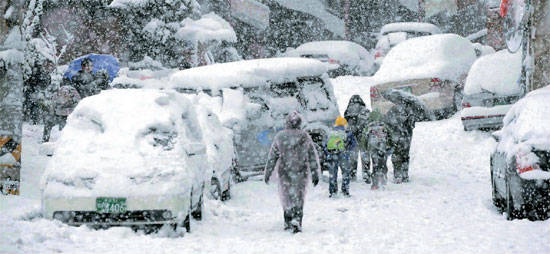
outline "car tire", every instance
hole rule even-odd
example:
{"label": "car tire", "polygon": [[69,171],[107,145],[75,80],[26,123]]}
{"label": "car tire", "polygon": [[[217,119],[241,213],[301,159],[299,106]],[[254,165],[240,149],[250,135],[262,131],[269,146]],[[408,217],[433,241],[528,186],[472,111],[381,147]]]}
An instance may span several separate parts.
{"label": "car tire", "polygon": [[[492,201],[495,207],[501,212],[503,212],[503,202],[502,198],[498,192],[496,188],[497,188],[496,185],[494,178],[492,168],[491,171],[491,176],[492,194]],[[491,157],[491,168],[493,164]]]}
{"label": "car tire", "polygon": [[220,198],[221,201],[226,201],[230,199],[231,199],[231,190],[230,192],[231,186],[231,181],[229,181],[227,190],[223,191]]}
{"label": "car tire", "polygon": [[507,220],[511,221],[519,218],[519,212],[515,209],[514,204],[513,198],[510,187],[509,178],[507,178],[506,185],[506,207],[505,205],[506,210],[507,216],[506,215]]}
{"label": "car tire", "polygon": [[199,196],[199,201],[197,206],[191,213],[193,219],[200,221],[202,220],[202,213],[203,199],[203,195],[201,194],[200,198]]}
{"label": "car tire", "polygon": [[211,197],[216,200],[220,199],[222,197],[222,193],[220,184],[217,178],[213,177],[211,180],[210,193]]}

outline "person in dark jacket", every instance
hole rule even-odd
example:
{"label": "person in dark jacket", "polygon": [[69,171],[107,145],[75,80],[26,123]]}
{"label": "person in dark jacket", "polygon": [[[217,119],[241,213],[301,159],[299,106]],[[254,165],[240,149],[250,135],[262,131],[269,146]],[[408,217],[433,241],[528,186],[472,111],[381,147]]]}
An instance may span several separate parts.
{"label": "person in dark jacket", "polygon": [[81,63],[81,69],[72,78],[73,87],[74,87],[82,98],[83,98],[97,94],[101,91],[109,88],[108,82],[109,78],[109,73],[104,70],[97,71],[95,74],[92,72],[93,68],[93,61],[89,58],[84,58]]}
{"label": "person in dark jacket", "polygon": [[393,150],[392,159],[392,163],[394,167],[394,183],[409,182],[409,168],[410,156],[409,154],[412,140],[413,132],[416,122],[425,121],[433,119],[433,115],[426,105],[412,94],[393,89],[390,89],[382,94],[384,98],[394,103],[388,112],[385,117],[386,128],[388,132],[388,144]]}
{"label": "person in dark jacket", "polygon": [[[370,112],[362,99],[359,95],[353,95],[350,99],[347,107],[344,114],[344,118],[347,120],[349,128],[353,135],[356,140],[360,140],[362,136],[362,132],[368,120],[368,116]],[[364,146],[357,146],[350,154],[350,162],[349,160],[351,170],[350,174],[352,179],[356,179],[357,175],[357,170],[359,156],[361,158],[363,179],[367,184],[371,184],[370,161],[370,156],[368,155],[368,151],[364,149]]]}
{"label": "person in dark jacket", "polygon": [[303,209],[308,179],[310,175],[314,186],[318,185],[320,174],[320,165],[318,156],[312,140],[307,132],[301,130],[302,118],[298,112],[294,111],[287,115],[285,129],[277,134],[274,139],[265,168],[264,181],[268,184],[273,172],[276,171],[278,178],[279,197],[284,211],[284,229],[288,230],[292,229],[294,233],[301,232],[302,228]]}
{"label": "person in dark jacket", "polygon": [[367,124],[365,125],[359,144],[363,149],[367,151],[372,161],[372,167],[373,169],[371,190],[375,190],[380,189],[381,185],[385,185],[387,180],[387,175],[388,169],[386,164],[387,160],[389,146],[388,141],[388,132],[385,117],[379,110],[375,109],[370,113]]}
{"label": "person in dark jacket", "polygon": [[43,104],[42,91],[50,87],[51,83],[51,77],[47,69],[47,61],[41,62],[43,63],[38,62],[33,65],[31,74],[24,84],[24,98],[23,109],[25,120],[30,120],[30,122],[34,124],[38,124],[46,111],[46,106],[45,108]]}
{"label": "person in dark jacket", "polygon": [[333,130],[328,134],[327,143],[325,146],[325,150],[327,154],[326,158],[326,162],[328,166],[329,174],[329,197],[332,197],[337,194],[338,185],[337,182],[338,168],[340,168],[342,173],[342,194],[347,197],[350,196],[349,190],[350,178],[350,171],[349,160],[350,154],[355,148],[356,142],[353,134],[349,131],[346,119],[340,116],[335,121]]}

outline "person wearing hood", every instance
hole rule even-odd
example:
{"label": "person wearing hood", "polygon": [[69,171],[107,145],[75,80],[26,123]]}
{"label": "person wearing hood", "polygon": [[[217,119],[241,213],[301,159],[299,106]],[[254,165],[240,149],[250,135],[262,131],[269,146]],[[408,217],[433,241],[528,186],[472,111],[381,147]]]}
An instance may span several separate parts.
{"label": "person wearing hood", "polygon": [[384,116],[377,108],[370,113],[367,124],[364,127],[361,138],[358,145],[361,146],[368,152],[372,161],[372,166],[373,170],[371,190],[375,190],[380,189],[381,185],[385,185],[387,180],[387,175],[388,169],[386,165],[389,147],[388,142],[388,131]]}
{"label": "person wearing hood", "polygon": [[288,231],[292,229],[294,233],[301,232],[302,228],[303,209],[307,186],[310,175],[314,186],[318,185],[320,174],[320,167],[319,158],[313,142],[307,132],[301,130],[302,120],[302,116],[297,112],[293,110],[286,118],[285,130],[279,132],[275,137],[271,147],[265,169],[264,181],[268,184],[274,170],[278,177],[278,186],[279,196],[284,212],[284,229]]}
{"label": "person wearing hood", "polygon": [[347,120],[343,117],[339,116],[335,121],[333,128],[329,134],[325,148],[327,154],[326,158],[329,172],[329,197],[332,197],[337,194],[338,186],[337,182],[338,168],[340,168],[342,173],[342,192],[344,196],[349,197],[350,170],[349,161],[351,151],[353,151],[355,147],[355,140],[353,134],[349,130]]}
{"label": "person wearing hood", "polygon": [[[356,140],[360,140],[364,128],[367,124],[370,111],[369,111],[364,102],[360,96],[356,94],[351,97],[349,101],[348,105],[344,113],[344,118],[347,120],[349,128],[353,135]],[[356,179],[357,175],[357,170],[359,156],[361,158],[363,179],[367,184],[371,184],[370,161],[370,157],[367,151],[364,146],[356,146],[354,150],[350,154],[350,160],[349,162],[351,171],[350,174],[352,179]]]}
{"label": "person wearing hood", "polygon": [[394,168],[394,183],[400,183],[409,181],[409,168],[410,156],[409,154],[412,140],[413,132],[416,122],[427,121],[433,119],[433,114],[424,103],[412,94],[390,88],[387,92],[382,93],[383,97],[394,104],[386,114],[385,117],[386,130],[388,131],[388,143],[393,152],[391,160]]}

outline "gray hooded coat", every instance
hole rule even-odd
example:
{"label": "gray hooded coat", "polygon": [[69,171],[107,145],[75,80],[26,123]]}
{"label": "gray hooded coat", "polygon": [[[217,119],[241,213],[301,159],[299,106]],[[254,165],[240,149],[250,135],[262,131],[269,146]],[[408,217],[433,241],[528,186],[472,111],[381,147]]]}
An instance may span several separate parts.
{"label": "gray hooded coat", "polygon": [[268,182],[273,172],[276,171],[278,178],[278,182],[279,196],[284,210],[288,210],[295,207],[303,207],[310,172],[311,172],[313,181],[317,183],[320,175],[320,165],[318,155],[313,142],[307,132],[301,130],[302,116],[295,111],[287,115],[285,129],[277,134],[274,139],[268,158],[265,169],[265,181]]}

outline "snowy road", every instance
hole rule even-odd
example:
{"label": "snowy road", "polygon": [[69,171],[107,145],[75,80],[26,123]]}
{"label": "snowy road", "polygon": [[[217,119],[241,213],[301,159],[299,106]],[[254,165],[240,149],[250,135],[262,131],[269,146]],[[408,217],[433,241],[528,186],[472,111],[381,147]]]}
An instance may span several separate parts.
{"label": "snowy road", "polygon": [[[263,182],[255,181],[234,185],[232,201],[223,202],[206,200],[204,221],[192,223],[193,232],[182,238],[172,237],[163,231],[152,235],[137,234],[125,227],[96,231],[83,227],[77,228],[42,219],[38,216],[40,204],[38,185],[39,177],[47,158],[38,156],[36,143],[41,133],[35,126],[25,126],[25,141],[26,145],[23,155],[23,174],[22,195],[18,197],[0,197],[0,253],[256,253],[550,253],[550,221],[534,222],[526,220],[508,221],[491,205],[489,173],[489,154],[494,142],[486,132],[463,132],[459,117],[455,116],[448,120],[418,124],[415,130],[411,154],[410,183],[397,185],[390,182],[384,191],[371,191],[370,187],[359,181],[351,183],[351,198],[328,199],[328,184],[324,182],[309,191],[306,202],[303,233],[293,235],[282,230],[282,213],[275,185],[266,186]],[[342,110],[348,99],[355,92],[368,93],[368,80],[344,77],[334,80],[335,92]]]}

